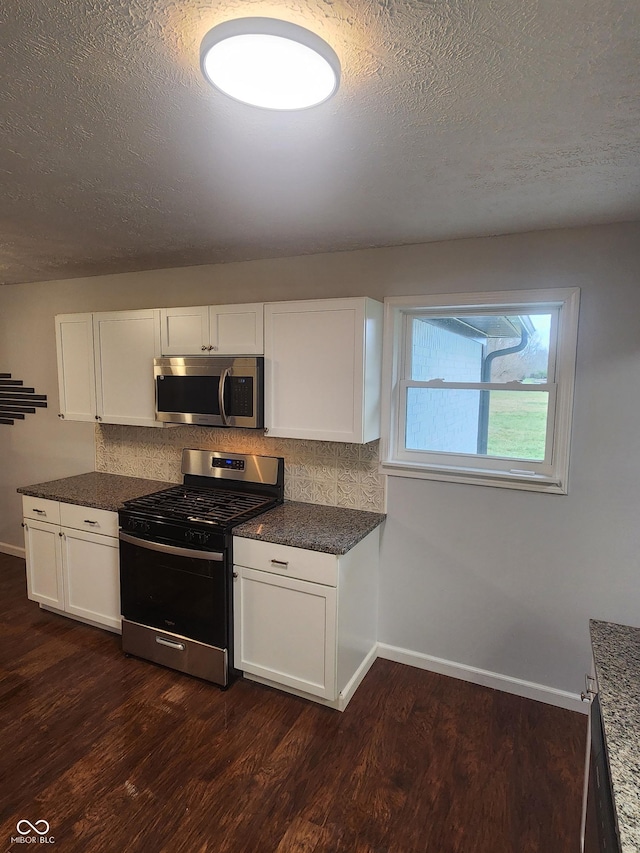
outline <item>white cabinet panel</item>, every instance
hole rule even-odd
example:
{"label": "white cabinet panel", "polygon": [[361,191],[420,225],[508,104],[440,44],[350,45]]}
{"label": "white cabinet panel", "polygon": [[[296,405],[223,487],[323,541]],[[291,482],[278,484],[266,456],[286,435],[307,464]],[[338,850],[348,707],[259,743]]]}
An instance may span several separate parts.
{"label": "white cabinet panel", "polygon": [[58,524],[60,523],[60,504],[56,501],[23,495],[22,500],[24,518],[33,518],[42,521]]}
{"label": "white cabinet panel", "polygon": [[263,303],[248,303],[233,305],[182,307],[161,309],[161,345],[162,355],[246,355],[263,353]]}
{"label": "white cabinet panel", "polygon": [[263,303],[249,303],[247,304],[215,306],[210,306],[210,342],[213,354],[226,355],[239,355],[262,354],[264,350],[263,343]]}
{"label": "white cabinet panel", "polygon": [[96,412],[94,366],[93,326],[91,314],[56,315],[56,337],[59,395],[59,412],[66,419],[81,421],[94,421]]}
{"label": "white cabinet panel", "polygon": [[162,355],[201,355],[208,350],[209,342],[209,306],[196,306],[194,307],[179,307],[167,309],[161,309],[161,349]]}
{"label": "white cabinet panel", "polygon": [[270,573],[241,568],[236,586],[237,608],[237,621],[236,649],[240,651],[240,661],[236,660],[236,666],[245,671],[329,700],[336,699],[336,588],[281,577]]}
{"label": "white cabinet panel", "polygon": [[117,629],[121,627],[119,584],[119,544],[118,539],[63,527],[62,546],[65,587],[65,612]]}
{"label": "white cabinet panel", "polygon": [[64,592],[59,525],[26,518],[24,523],[27,575],[27,589],[29,598],[47,606],[63,609],[64,604]]}
{"label": "white cabinet panel", "polygon": [[160,355],[160,322],[159,309],[94,314],[95,362],[97,411],[98,419],[108,423],[155,426],[159,425],[155,420],[155,395],[153,371],[153,358]]}
{"label": "white cabinet panel", "polygon": [[338,558],[334,555],[273,543],[236,537],[234,541],[234,562],[240,565],[329,586],[336,586],[338,578]]}
{"label": "white cabinet panel", "polygon": [[64,503],[60,503],[60,522],[62,526],[118,538],[118,513],[83,506]]}
{"label": "white cabinet panel", "polygon": [[60,415],[66,419],[86,421],[95,420],[118,424],[161,426],[155,419],[155,394],[153,374],[153,359],[160,354],[160,309],[92,314],[56,315],[56,335],[60,404]]}
{"label": "white cabinet panel", "polygon": [[269,433],[274,436],[319,440],[364,443],[379,438],[379,407],[380,397],[382,304],[366,298],[351,298],[265,304],[265,420]]}

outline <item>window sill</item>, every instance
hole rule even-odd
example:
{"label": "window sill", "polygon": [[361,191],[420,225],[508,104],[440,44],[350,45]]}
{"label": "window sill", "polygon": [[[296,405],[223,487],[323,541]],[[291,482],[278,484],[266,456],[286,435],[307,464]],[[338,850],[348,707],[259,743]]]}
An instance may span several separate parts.
{"label": "window sill", "polygon": [[521,477],[503,472],[493,472],[485,470],[454,469],[437,468],[430,466],[421,466],[411,463],[385,461],[380,464],[379,472],[385,475],[418,479],[425,479],[511,489],[540,492],[551,494],[568,494],[567,486],[559,480],[547,478],[540,475]]}

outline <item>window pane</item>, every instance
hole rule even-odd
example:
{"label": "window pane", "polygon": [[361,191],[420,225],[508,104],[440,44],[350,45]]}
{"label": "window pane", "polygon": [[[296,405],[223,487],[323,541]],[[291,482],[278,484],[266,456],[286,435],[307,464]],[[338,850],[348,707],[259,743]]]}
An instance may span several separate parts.
{"label": "window pane", "polygon": [[537,461],[544,461],[548,410],[548,391],[483,391],[464,389],[408,388],[405,445],[407,450],[456,453]]}
{"label": "window pane", "polygon": [[406,446],[407,450],[420,450],[462,453],[477,453],[480,391],[470,390],[419,388],[407,388]]}
{"label": "window pane", "polygon": [[500,382],[521,381],[533,383],[547,381],[548,373],[551,317],[550,313],[525,315],[518,314],[468,315],[433,318],[414,317],[412,321],[412,342],[409,378],[420,382],[438,378],[450,382]]}
{"label": "window pane", "polygon": [[541,391],[525,392],[494,391],[485,393],[490,397],[487,445],[487,455],[538,461],[544,461],[548,412],[549,394]]}

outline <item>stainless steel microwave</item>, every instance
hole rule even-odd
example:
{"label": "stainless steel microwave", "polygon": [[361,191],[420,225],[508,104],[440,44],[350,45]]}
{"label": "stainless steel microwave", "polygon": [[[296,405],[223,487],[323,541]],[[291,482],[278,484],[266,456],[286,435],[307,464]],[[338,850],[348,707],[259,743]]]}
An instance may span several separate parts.
{"label": "stainless steel microwave", "polygon": [[262,428],[264,423],[264,357],[206,357],[166,357],[154,359],[156,420],[169,423],[248,428]]}

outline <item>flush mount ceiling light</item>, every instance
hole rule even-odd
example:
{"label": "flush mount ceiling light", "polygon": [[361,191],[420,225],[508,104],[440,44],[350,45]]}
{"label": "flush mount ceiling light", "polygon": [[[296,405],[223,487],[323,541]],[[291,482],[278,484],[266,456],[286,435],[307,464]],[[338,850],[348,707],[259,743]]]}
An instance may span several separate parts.
{"label": "flush mount ceiling light", "polygon": [[337,89],[340,76],[340,64],[336,53],[323,39],[303,27],[275,19],[254,17],[228,21],[216,26],[205,35],[201,45],[201,68],[206,79],[216,88],[232,98],[245,103],[272,110],[296,110],[318,105],[332,96]]}

